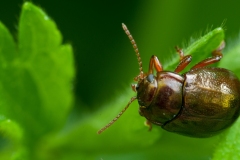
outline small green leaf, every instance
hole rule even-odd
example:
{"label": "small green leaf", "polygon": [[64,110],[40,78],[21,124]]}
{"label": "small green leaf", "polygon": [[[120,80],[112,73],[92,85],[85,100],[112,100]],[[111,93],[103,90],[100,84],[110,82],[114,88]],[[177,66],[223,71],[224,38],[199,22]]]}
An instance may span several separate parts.
{"label": "small green leaf", "polygon": [[20,147],[22,144],[23,135],[23,131],[16,122],[12,121],[13,120],[8,119],[1,115],[0,118],[0,159],[2,159],[6,160],[10,158],[14,152],[18,152]]}
{"label": "small green leaf", "polygon": [[11,35],[5,26],[0,22],[0,54],[1,52],[0,59],[0,69],[1,69],[5,68],[8,63],[11,63],[16,56],[17,56],[16,51],[16,46],[14,41]]}
{"label": "small green leaf", "polygon": [[[13,39],[11,35],[5,26],[0,22],[0,77],[2,82],[0,82],[0,96],[3,100],[0,101],[0,113],[2,114],[7,112],[8,107],[8,103],[5,101],[8,95],[7,96],[7,92],[3,91],[6,85],[3,81],[3,79],[7,79],[8,77],[8,73],[6,73],[7,67],[8,69],[13,60],[17,54],[16,53],[16,47]],[[6,81],[7,84],[10,84],[8,83],[10,82]],[[6,98],[3,98],[4,97]]]}
{"label": "small green leaf", "polygon": [[3,116],[0,116],[0,132],[2,136],[10,140],[14,143],[16,144],[21,142],[23,134],[23,132],[21,128],[20,128],[18,124],[13,121],[9,119],[7,119]]}
{"label": "small green leaf", "polygon": [[73,98],[72,93],[72,82],[74,75],[74,63],[71,45],[63,45],[61,35],[54,22],[39,8],[28,2],[25,2],[23,6],[20,18],[19,28],[18,44],[16,48],[13,39],[5,27],[1,23],[0,28],[0,95],[1,97],[0,102],[1,107],[0,112],[4,114],[8,117],[19,123],[24,130],[26,135],[25,139],[32,143],[33,143],[45,133],[53,131],[62,126],[65,121],[71,107]]}

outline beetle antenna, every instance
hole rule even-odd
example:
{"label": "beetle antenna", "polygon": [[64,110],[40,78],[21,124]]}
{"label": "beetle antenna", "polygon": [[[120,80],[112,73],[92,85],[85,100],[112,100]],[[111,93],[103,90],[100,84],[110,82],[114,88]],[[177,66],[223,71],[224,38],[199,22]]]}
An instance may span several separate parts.
{"label": "beetle antenna", "polygon": [[139,68],[141,74],[143,71],[142,66],[142,62],[138,48],[136,43],[133,37],[127,27],[124,23],[122,23],[122,27],[125,32],[130,40],[130,41],[132,44],[138,60]]}
{"label": "beetle antenna", "polygon": [[105,126],[96,133],[100,134],[108,128],[119,119],[122,115],[127,109],[133,101],[137,99],[137,97],[132,97],[130,101],[129,101],[127,105],[116,117]]}

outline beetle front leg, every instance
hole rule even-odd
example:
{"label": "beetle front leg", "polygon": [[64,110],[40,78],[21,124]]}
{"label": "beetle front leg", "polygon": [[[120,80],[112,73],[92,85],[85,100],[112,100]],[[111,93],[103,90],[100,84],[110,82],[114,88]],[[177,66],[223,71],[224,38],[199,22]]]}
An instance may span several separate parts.
{"label": "beetle front leg", "polygon": [[174,72],[178,73],[182,71],[191,61],[192,60],[192,56],[190,55],[184,56],[184,54],[183,50],[177,47],[175,47],[176,50],[180,57],[180,62],[174,71]]}
{"label": "beetle front leg", "polygon": [[217,62],[220,61],[223,56],[221,52],[225,46],[225,42],[223,40],[222,42],[218,49],[214,50],[212,53],[212,57],[210,57],[200,62],[191,68],[192,69],[204,67],[206,66]]}
{"label": "beetle front leg", "polygon": [[150,60],[149,67],[149,69],[148,74],[152,74],[153,72],[153,65],[154,67],[155,68],[157,72],[159,72],[163,70],[163,68],[157,57],[153,55]]}

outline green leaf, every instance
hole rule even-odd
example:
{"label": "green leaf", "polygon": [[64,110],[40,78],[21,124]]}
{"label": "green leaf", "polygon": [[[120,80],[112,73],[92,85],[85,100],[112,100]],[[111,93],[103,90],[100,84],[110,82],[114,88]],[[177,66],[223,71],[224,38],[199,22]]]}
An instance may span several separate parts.
{"label": "green leaf", "polygon": [[[82,159],[102,159],[106,160],[137,159],[141,160],[150,159],[154,159],[157,157],[161,156],[161,158],[176,159],[177,156],[180,159],[193,159],[200,160],[211,156],[218,139],[218,137],[199,139],[187,137],[164,131],[159,126],[153,125],[153,129],[150,133],[144,124],[145,118],[140,116],[138,112],[138,106],[137,102],[133,102],[133,103],[119,120],[109,128],[101,134],[99,136],[96,132],[105,125],[119,113],[134,94],[129,87],[129,91],[124,93],[120,96],[107,104],[101,109],[94,113],[83,113],[79,121],[76,123],[74,118],[75,125],[66,128],[59,134],[48,137],[48,148],[46,150],[52,153],[58,152],[58,156],[54,158],[61,160],[65,160],[69,159],[73,160]],[[204,150],[197,147],[192,147],[197,145],[205,149]],[[52,155],[44,159],[50,159]]]}
{"label": "green leaf", "polygon": [[[239,152],[239,143],[234,139],[239,139],[239,121],[231,128],[219,136],[203,139],[198,139],[186,137],[164,131],[158,126],[154,126],[150,133],[144,125],[145,118],[139,115],[137,102],[133,102],[130,107],[116,123],[100,135],[95,132],[105,125],[117,115],[123,109],[134,94],[130,90],[121,94],[114,100],[109,102],[105,105],[99,106],[100,110],[82,113],[77,119],[73,112],[68,123],[60,132],[56,132],[64,123],[71,107],[72,99],[72,81],[74,73],[72,49],[70,45],[62,44],[62,37],[54,22],[40,9],[27,1],[23,6],[19,24],[18,44],[16,45],[11,35],[4,25],[0,23],[0,114],[12,119],[0,118],[0,134],[17,143],[22,143],[20,147],[16,149],[11,148],[0,153],[0,158],[4,159],[14,151],[13,159],[51,159],[65,160],[69,159],[73,160],[84,159],[140,159],[154,159],[158,158],[165,159],[209,159],[219,141],[220,143],[214,155],[214,159],[239,159],[238,155],[233,154]],[[217,28],[197,40],[184,50],[184,53],[193,55],[193,60],[186,70],[193,65],[207,57],[211,57],[211,52],[217,48],[224,38],[224,32],[222,28]],[[238,71],[237,60],[233,65],[229,65],[229,61],[225,60],[228,56],[232,58],[238,56],[233,49],[233,52],[226,55],[219,65],[223,67],[227,65],[235,71]],[[173,71],[179,62],[179,58],[176,53],[173,59],[165,68]]]}
{"label": "green leaf", "polygon": [[16,46],[13,39],[11,35],[4,25],[0,22],[0,53],[3,53],[0,56],[1,67],[0,68],[1,69],[5,68],[8,64],[12,62],[15,57],[17,56],[16,51]]}
{"label": "green leaf", "polygon": [[[49,143],[48,146],[48,150],[56,151],[57,149],[58,153],[57,159],[93,159],[97,159],[103,158],[108,155],[115,155],[111,158],[114,160],[119,153],[119,151],[124,152],[138,152],[144,150],[155,143],[161,136],[161,132],[158,127],[154,127],[150,133],[147,128],[144,124],[145,118],[141,117],[137,111],[138,106],[137,102],[133,102],[124,115],[114,124],[108,129],[98,136],[97,131],[107,124],[111,120],[120,113],[120,112],[126,105],[134,93],[129,89],[129,91],[121,96],[105,105],[102,109],[94,113],[82,113],[81,119],[76,122],[76,119],[74,119],[75,124],[70,127],[64,129],[64,131],[60,134],[52,136],[48,138]],[[92,152],[93,148],[96,151]]]}
{"label": "green leaf", "polygon": [[239,65],[240,59],[240,47],[239,45],[240,39],[237,39],[236,41],[229,44],[227,42],[227,47],[225,51],[224,49],[224,53],[223,57],[219,63],[219,67],[225,68],[230,70],[233,71],[240,79],[240,69]]}
{"label": "green leaf", "polygon": [[3,116],[0,116],[0,132],[3,137],[8,139],[12,141],[12,142],[16,144],[15,145],[20,143],[22,139],[23,133],[22,129],[21,129],[17,123],[9,119],[7,119]]}
{"label": "green leaf", "polygon": [[74,75],[74,63],[71,45],[63,45],[61,35],[54,22],[39,8],[28,2],[25,2],[23,6],[20,18],[19,27],[18,44],[16,48],[13,39],[5,27],[1,23],[0,28],[0,90],[1,101],[0,112],[4,114],[8,117],[19,123],[24,130],[26,140],[30,143],[35,143],[42,135],[55,130],[62,126],[71,108],[73,99],[72,92],[72,82]]}
{"label": "green leaf", "polygon": [[[240,126],[240,119],[238,119],[234,124],[234,125],[227,130],[221,137],[221,140],[215,151],[213,155],[213,160],[223,159],[225,160],[240,159]],[[240,39],[237,39],[237,40],[233,42],[227,47],[224,55],[221,61],[220,62],[219,67],[222,67],[230,70],[234,73],[240,78],[240,69],[239,65],[240,59],[239,57],[240,53],[240,47],[239,45]]]}
{"label": "green leaf", "polygon": [[[180,159],[203,159],[211,156],[218,139],[218,136],[212,138],[202,139],[189,138],[164,131],[158,126],[154,125],[152,131],[148,132],[146,127],[143,124],[145,118],[140,116],[138,112],[138,105],[135,101],[119,120],[112,126],[100,135],[95,132],[105,125],[112,119],[122,110],[129,100],[134,94],[129,92],[121,93],[119,97],[105,105],[98,112],[85,113],[78,123],[64,131],[62,134],[48,138],[50,139],[49,150],[58,151],[59,155],[57,158],[62,160],[69,159],[135,159],[153,159],[159,156],[162,158],[171,159],[176,159],[177,156]],[[217,28],[199,39],[186,49],[186,53],[190,54],[194,57],[193,64],[199,62],[199,57],[201,61],[208,56],[207,55],[211,56],[211,52],[219,46],[223,40],[224,36],[224,32],[222,28]],[[176,60],[169,63],[169,69],[172,66],[176,67],[179,62],[179,58],[176,53]],[[196,144],[205,149],[202,149],[191,147]],[[95,153],[90,151],[95,150]]]}
{"label": "green leaf", "polygon": [[239,127],[240,123],[240,119],[238,119],[236,123],[226,131],[226,133],[221,135],[221,140],[216,149],[213,155],[213,160],[217,160],[221,159],[228,160],[240,159],[240,129]]}
{"label": "green leaf", "polygon": [[1,115],[0,118],[0,159],[4,159],[5,160],[10,159],[10,158],[14,152],[18,151],[22,144],[23,135],[23,131],[16,122],[13,121]]}

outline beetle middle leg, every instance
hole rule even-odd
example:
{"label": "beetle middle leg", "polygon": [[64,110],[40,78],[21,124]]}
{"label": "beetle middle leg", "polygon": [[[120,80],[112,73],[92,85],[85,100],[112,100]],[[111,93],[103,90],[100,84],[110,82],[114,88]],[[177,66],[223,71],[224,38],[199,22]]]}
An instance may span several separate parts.
{"label": "beetle middle leg", "polygon": [[190,55],[188,55],[184,56],[184,54],[183,50],[177,47],[175,47],[176,50],[180,57],[180,62],[174,71],[174,72],[178,73],[182,71],[191,61],[192,60],[192,56]]}
{"label": "beetle middle leg", "polygon": [[152,129],[152,123],[150,121],[146,119],[145,124],[144,122],[145,126],[147,126],[149,131],[153,130]]}
{"label": "beetle middle leg", "polygon": [[210,57],[206,59],[205,59],[197,64],[190,69],[193,69],[203,67],[205,67],[206,66],[217,62],[220,61],[223,56],[221,52],[225,46],[225,42],[223,41],[222,41],[220,46],[215,50],[212,52],[212,57]]}

